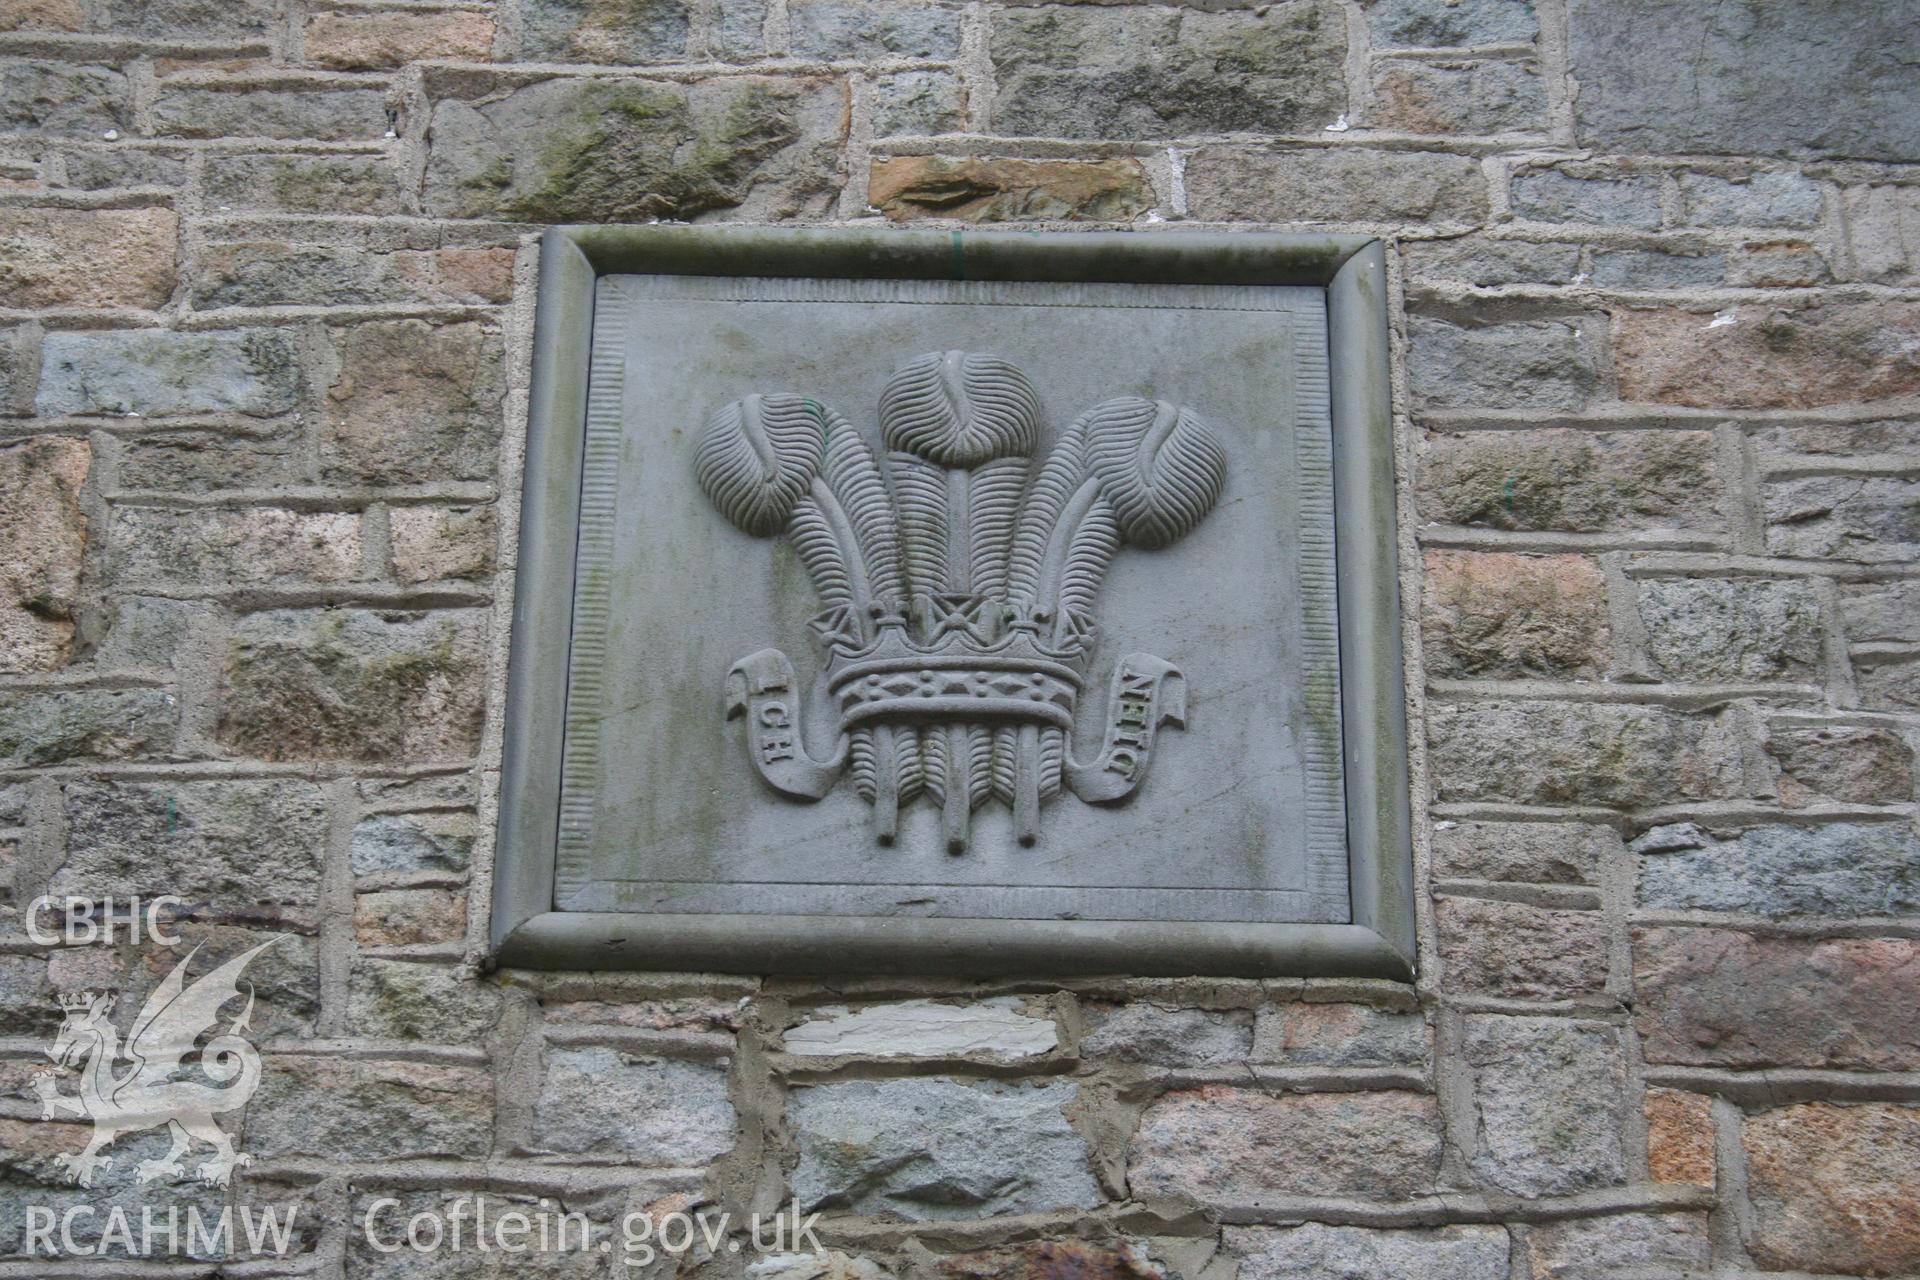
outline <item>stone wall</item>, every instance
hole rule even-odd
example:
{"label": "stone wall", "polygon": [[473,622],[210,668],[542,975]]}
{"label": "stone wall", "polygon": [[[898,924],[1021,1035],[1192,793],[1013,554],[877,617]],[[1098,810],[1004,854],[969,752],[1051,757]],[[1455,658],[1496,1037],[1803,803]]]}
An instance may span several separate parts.
{"label": "stone wall", "polygon": [[[0,1253],[20,1249],[23,1205],[79,1203],[53,1159],[85,1142],[83,1125],[41,1121],[32,1081],[64,991],[116,988],[123,1020],[171,963],[157,947],[39,947],[20,931],[19,907],[38,894],[182,893],[196,905],[187,936],[221,957],[286,931],[255,967],[267,1078],[245,1119],[240,1202],[304,1205],[293,1257],[234,1275],[635,1275],[598,1252],[527,1263],[375,1253],[345,1219],[383,1195],[426,1206],[472,1191],[561,1203],[607,1225],[638,1206],[770,1209],[797,1191],[840,1258],[757,1262],[756,1275],[964,1280],[1347,1277],[1519,1278],[1920,1272],[1920,842],[1913,829],[1920,678],[1920,53],[1911,5],[1637,0],[1206,0],[1189,5],[749,0],[0,0],[0,884]],[[1334,227],[1390,240],[1421,906],[1420,982],[1058,981],[819,984],[697,975],[481,975],[537,223],[687,219]],[[130,1186],[156,1134],[125,1141],[96,1203],[218,1204],[224,1195],[181,1178]],[[677,1266],[718,1280],[749,1261],[723,1247]]]}

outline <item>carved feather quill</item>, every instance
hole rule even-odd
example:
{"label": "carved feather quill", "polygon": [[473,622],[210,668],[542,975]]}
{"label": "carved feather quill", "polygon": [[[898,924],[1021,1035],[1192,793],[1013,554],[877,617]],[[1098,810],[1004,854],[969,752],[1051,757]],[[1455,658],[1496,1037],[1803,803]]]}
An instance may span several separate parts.
{"label": "carved feather quill", "polygon": [[[932,615],[937,597],[999,598],[1004,587],[1013,523],[1025,485],[1040,414],[1039,398],[1023,373],[1011,363],[992,355],[951,351],[922,354],[897,368],[883,390],[879,413],[898,510],[906,578],[918,605]],[[954,724],[921,733],[924,786],[941,800],[947,845],[955,853],[965,848],[970,812],[992,795],[992,730],[986,726]],[[944,739],[936,749],[928,741],[936,735]]]}
{"label": "carved feather quill", "polygon": [[[857,648],[872,641],[880,617],[898,614],[904,586],[892,510],[886,486],[871,449],[841,414],[809,398],[779,394],[749,396],[725,406],[712,417],[695,459],[697,480],[712,502],[731,522],[753,536],[770,536],[784,528],[827,610],[838,611],[839,627]],[[856,728],[849,737],[849,756],[858,792],[875,805],[876,825],[883,839],[892,837],[898,803],[897,739],[912,733],[881,726]]]}
{"label": "carved feather quill", "polygon": [[[1091,642],[1091,610],[1110,563],[1122,542],[1149,548],[1164,546],[1187,533],[1215,505],[1225,478],[1226,453],[1211,429],[1190,408],[1133,397],[1119,397],[1097,405],[1071,424],[1034,480],[1023,507],[1008,572],[1008,593],[1042,628],[1040,634],[1055,648]],[[998,731],[992,772],[996,788],[1014,809],[1016,833],[1024,843],[1035,837],[1039,800],[1057,792],[1066,755],[1066,740],[1061,730],[1027,725]]]}

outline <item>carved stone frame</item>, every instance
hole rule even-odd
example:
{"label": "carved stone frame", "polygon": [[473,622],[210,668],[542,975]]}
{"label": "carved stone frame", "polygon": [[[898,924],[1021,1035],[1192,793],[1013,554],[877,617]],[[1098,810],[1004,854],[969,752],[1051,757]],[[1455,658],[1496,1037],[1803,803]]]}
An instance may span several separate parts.
{"label": "carved stone frame", "polygon": [[[1380,241],[1362,236],[1189,232],[1060,233],[661,227],[555,227],[543,234],[510,660],[491,926],[494,964],[535,968],[707,970],[741,972],[1047,976],[1081,974],[1412,977],[1415,961],[1409,789],[1396,561],[1394,465],[1384,251]],[[625,273],[799,277],[1322,286],[1328,297],[1338,594],[1352,923],[1331,925],[559,912],[552,905],[581,468],[596,278]]]}

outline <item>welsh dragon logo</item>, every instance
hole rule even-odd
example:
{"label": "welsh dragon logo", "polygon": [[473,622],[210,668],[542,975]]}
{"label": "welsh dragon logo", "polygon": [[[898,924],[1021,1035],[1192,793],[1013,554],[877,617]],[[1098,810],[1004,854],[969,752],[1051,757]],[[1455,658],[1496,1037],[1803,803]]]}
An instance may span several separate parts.
{"label": "welsh dragon logo", "polygon": [[243,1108],[258,1087],[262,1066],[256,1049],[239,1033],[247,1030],[255,999],[250,985],[243,1012],[200,1050],[197,1066],[213,1084],[178,1077],[202,1034],[218,1025],[220,1008],[239,995],[239,978],[247,966],[278,937],[235,957],[187,987],[184,974],[198,947],[170,971],[142,1007],[123,1045],[110,1020],[114,994],[83,992],[60,996],[65,1019],[48,1054],[60,1068],[80,1068],[78,1097],[59,1095],[57,1073],[46,1070],[34,1080],[45,1120],[64,1114],[92,1120],[92,1139],[81,1153],[54,1157],[73,1182],[91,1188],[96,1168],[110,1168],[114,1158],[99,1153],[121,1136],[165,1125],[171,1132],[172,1148],[160,1159],[143,1161],[135,1169],[140,1184],[185,1173],[180,1159],[197,1139],[215,1149],[196,1171],[201,1183],[228,1186],[234,1169],[251,1163],[251,1157],[237,1151],[214,1117]]}
{"label": "welsh dragon logo", "polygon": [[1102,401],[1075,419],[1037,470],[1031,460],[1042,423],[1038,395],[1022,370],[996,355],[951,351],[925,354],[900,365],[885,384],[879,410],[883,463],[842,413],[802,394],[751,395],[723,406],[711,419],[694,461],[698,482],[717,509],[738,528],[759,538],[785,533],[825,606],[809,625],[824,657],[821,677],[840,718],[834,751],[823,761],[807,751],[793,666],[782,651],[766,648],[737,662],[727,676],[727,714],[745,719],[752,763],[765,782],[790,798],[819,800],[846,774],[871,807],[877,839],[894,839],[900,809],[922,796],[940,807],[946,847],[957,854],[967,846],[971,813],[994,799],[1010,807],[1018,841],[1036,841],[1040,806],[1067,789],[1087,803],[1113,803],[1132,795],[1147,773],[1155,732],[1161,724],[1185,725],[1185,680],[1174,665],[1145,653],[1122,656],[1114,670],[1103,750],[1091,763],[1076,758],[1071,734],[1095,631],[1093,604],[1120,546],[1162,548],[1189,532],[1215,506],[1225,477],[1227,456],[1215,433],[1188,407],[1129,396]]}

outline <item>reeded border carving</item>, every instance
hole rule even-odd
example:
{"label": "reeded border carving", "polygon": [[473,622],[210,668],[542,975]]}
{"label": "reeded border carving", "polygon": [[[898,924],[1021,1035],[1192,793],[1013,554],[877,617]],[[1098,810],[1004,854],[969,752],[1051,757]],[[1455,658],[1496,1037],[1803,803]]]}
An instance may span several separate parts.
{"label": "reeded border carving", "polygon": [[[1414,955],[1406,737],[1395,560],[1393,467],[1383,248],[1367,237],[1200,233],[1018,233],[655,227],[560,227],[543,236],[491,928],[495,964],[544,968],[1057,975],[1090,973],[1411,977]],[[1328,291],[1349,878],[1354,923],[1344,925],[1012,920],[561,912],[553,910],[557,834],[570,818],[561,808],[560,768],[596,278],[626,274],[1320,286]]]}

